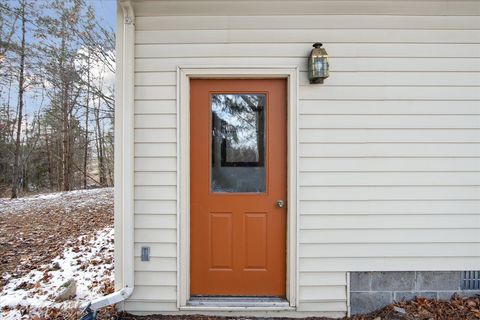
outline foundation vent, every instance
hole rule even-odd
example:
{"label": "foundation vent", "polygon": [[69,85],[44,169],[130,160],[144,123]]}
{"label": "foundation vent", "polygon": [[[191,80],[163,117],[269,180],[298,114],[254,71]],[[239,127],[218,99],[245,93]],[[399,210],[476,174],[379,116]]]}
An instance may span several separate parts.
{"label": "foundation vent", "polygon": [[462,290],[480,290],[480,271],[463,271],[462,278]]}

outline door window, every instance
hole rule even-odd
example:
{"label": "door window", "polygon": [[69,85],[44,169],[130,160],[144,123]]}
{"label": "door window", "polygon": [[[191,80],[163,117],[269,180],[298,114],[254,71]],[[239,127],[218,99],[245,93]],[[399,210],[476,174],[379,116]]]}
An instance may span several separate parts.
{"label": "door window", "polygon": [[265,177],[265,118],[266,94],[211,94],[211,125],[212,131],[211,146],[211,192],[229,192],[254,193],[265,192],[266,188]]}

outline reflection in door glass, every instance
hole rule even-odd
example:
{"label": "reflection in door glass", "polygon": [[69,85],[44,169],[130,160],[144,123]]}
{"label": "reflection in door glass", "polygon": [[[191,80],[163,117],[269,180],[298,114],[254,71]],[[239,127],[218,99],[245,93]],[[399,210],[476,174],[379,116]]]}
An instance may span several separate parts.
{"label": "reflection in door glass", "polygon": [[211,94],[212,120],[212,153],[211,188],[212,192],[265,192],[265,106],[266,98],[265,94]]}

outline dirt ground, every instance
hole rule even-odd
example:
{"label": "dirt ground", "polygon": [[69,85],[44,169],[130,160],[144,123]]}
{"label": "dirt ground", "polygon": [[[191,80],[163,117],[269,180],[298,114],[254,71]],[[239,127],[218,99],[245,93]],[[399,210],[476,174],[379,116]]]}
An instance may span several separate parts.
{"label": "dirt ground", "polygon": [[3,277],[3,273],[8,273],[14,278],[21,277],[31,270],[49,262],[64,250],[66,241],[73,240],[80,236],[113,225],[113,189],[95,189],[79,192],[58,193],[18,199],[0,199],[0,291],[7,281]]}

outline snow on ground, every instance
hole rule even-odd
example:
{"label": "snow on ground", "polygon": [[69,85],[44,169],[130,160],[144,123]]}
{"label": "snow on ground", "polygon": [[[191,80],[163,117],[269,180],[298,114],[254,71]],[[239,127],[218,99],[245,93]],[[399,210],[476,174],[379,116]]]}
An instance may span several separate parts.
{"label": "snow on ground", "polygon": [[77,190],[73,191],[50,193],[15,199],[4,198],[0,198],[0,214],[5,213],[22,213],[51,208],[60,206],[68,211],[79,209],[91,206],[93,204],[102,206],[100,205],[110,204],[113,194],[113,188],[101,188],[97,189]]}
{"label": "snow on ground", "polygon": [[42,270],[42,266],[50,263],[57,256],[62,255],[67,241],[75,242],[78,237],[91,234],[109,227],[113,227],[113,188],[106,188],[56,193],[17,199],[0,199],[0,292],[12,279],[21,278],[33,270]]}
{"label": "snow on ground", "polygon": [[[86,302],[107,294],[113,292],[114,267],[113,256],[114,247],[113,234],[113,228],[109,227],[88,236],[81,236],[75,241],[68,242],[63,254],[53,259],[51,263],[32,270],[23,277],[10,280],[0,293],[0,318],[8,320],[24,319],[21,314],[27,312],[29,318],[43,314],[49,308],[65,310],[78,308]],[[77,294],[74,299],[60,303],[55,302],[59,287],[68,280],[73,278],[76,282],[77,288]],[[8,274],[3,274],[4,278],[9,278]]]}

